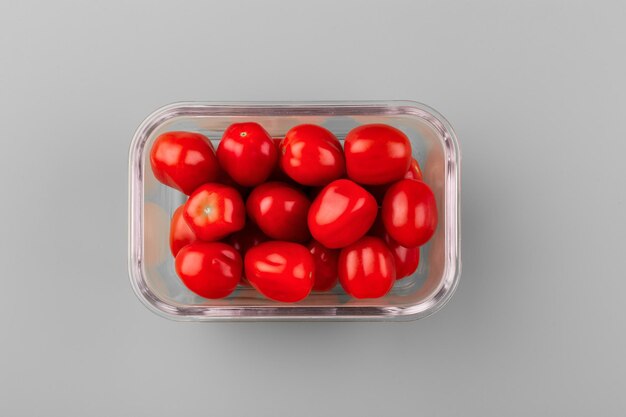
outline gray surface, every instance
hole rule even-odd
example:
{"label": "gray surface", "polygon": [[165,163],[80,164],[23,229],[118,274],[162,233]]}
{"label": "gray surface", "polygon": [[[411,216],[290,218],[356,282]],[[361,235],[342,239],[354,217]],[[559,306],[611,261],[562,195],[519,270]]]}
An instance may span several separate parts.
{"label": "gray surface", "polygon": [[[468,416],[535,415],[624,415],[626,363],[625,182],[626,96],[626,6],[617,2],[538,2],[510,4],[483,1],[374,4],[307,2],[303,4],[202,2],[195,5],[111,2],[89,5],[83,2],[4,2],[0,4],[0,89],[2,206],[0,321],[0,416],[211,415],[215,416],[426,415]],[[453,123],[460,138],[463,156],[463,273],[459,290],[448,307],[426,320],[398,324],[189,324],[166,321],[147,311],[132,294],[127,275],[127,149],[134,129],[152,109],[177,100],[270,100],[275,99],[416,99],[437,108]]]}

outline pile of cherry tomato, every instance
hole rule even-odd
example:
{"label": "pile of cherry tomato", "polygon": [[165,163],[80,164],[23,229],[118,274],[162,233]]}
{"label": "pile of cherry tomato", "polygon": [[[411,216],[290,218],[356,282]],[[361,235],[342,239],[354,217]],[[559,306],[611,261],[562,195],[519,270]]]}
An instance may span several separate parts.
{"label": "pile of cherry tomato", "polygon": [[170,244],[178,276],[191,291],[205,298],[222,298],[232,293],[238,285],[250,285],[268,298],[283,302],[298,302],[312,291],[329,291],[339,282],[346,292],[355,298],[375,298],[387,295],[396,280],[412,274],[417,269],[420,255],[419,248],[431,238],[437,226],[437,209],[433,191],[423,182],[419,165],[413,157],[410,141],[404,133],[388,125],[374,124],[360,126],[348,132],[343,146],[333,133],[320,126],[309,124],[295,126],[282,138],[272,138],[258,122],[234,123],[226,129],[216,151],[207,137],[195,132],[169,132],[158,136],[151,149],[150,160],[154,175],[161,182],[189,196],[186,202],[175,210],[171,221]]}

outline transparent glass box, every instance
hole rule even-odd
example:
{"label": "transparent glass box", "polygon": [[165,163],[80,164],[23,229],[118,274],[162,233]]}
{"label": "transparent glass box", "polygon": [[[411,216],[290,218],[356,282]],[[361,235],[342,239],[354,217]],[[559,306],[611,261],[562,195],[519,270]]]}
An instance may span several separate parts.
{"label": "transparent glass box", "polygon": [[[388,321],[411,320],[428,316],[439,309],[449,300],[458,284],[461,269],[460,252],[460,155],[458,142],[452,127],[439,113],[420,103],[405,101],[348,101],[344,102],[275,102],[225,103],[203,102],[176,103],[161,108],[146,118],[136,131],[129,150],[129,272],[132,288],[141,302],[154,312],[167,318],[186,321],[323,320],[333,321],[342,320]],[[158,182],[150,170],[149,151],[156,136],[168,131],[181,130],[198,132],[208,136],[216,147],[224,131],[230,124],[245,121],[259,122],[273,137],[282,137],[293,126],[305,123],[322,125],[334,133],[342,143],[348,131],[357,126],[372,123],[385,123],[401,130],[410,138],[414,156],[421,166],[425,181],[433,190],[438,204],[439,224],[434,236],[421,250],[420,265],[414,274],[396,282],[389,294],[379,299],[355,299],[345,294],[339,285],[329,292],[312,292],[305,300],[292,304],[276,302],[265,298],[252,288],[240,286],[228,298],[216,300],[205,299],[194,294],[185,287],[175,273],[174,260],[169,250],[169,223],[174,210],[187,199],[185,195]]]}

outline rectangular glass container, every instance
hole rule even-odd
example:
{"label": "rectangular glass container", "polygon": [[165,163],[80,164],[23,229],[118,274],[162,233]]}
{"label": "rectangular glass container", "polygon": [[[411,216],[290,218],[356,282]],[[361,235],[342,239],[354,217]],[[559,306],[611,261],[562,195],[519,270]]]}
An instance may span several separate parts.
{"label": "rectangular glass container", "polygon": [[[162,316],[176,320],[199,321],[232,320],[410,320],[427,316],[441,308],[450,298],[457,286],[460,274],[460,154],[456,137],[449,123],[438,112],[420,103],[403,101],[356,102],[178,103],[163,107],[146,118],[135,133],[129,152],[129,271],[132,287],[138,297],[149,309]],[[155,138],[163,132],[178,130],[200,132],[211,139],[216,148],[224,130],[233,122],[257,121],[274,137],[282,137],[293,126],[305,123],[322,125],[334,133],[341,142],[352,128],[363,124],[384,123],[402,130],[410,139],[414,156],[421,166],[425,181],[433,190],[438,204],[439,224],[434,236],[421,250],[419,267],[415,273],[397,282],[389,294],[379,299],[354,299],[345,294],[339,285],[333,291],[321,293],[313,292],[303,301],[293,304],[281,303],[266,299],[252,288],[239,286],[228,298],[216,300],[205,299],[190,292],[181,282],[174,271],[174,260],[169,250],[169,221],[174,211],[187,198],[183,194],[158,182],[150,170],[149,151]]]}

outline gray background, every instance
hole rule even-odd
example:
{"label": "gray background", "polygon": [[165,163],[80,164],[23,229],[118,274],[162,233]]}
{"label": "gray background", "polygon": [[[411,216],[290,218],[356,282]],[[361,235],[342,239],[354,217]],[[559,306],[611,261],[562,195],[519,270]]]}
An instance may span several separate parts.
{"label": "gray background", "polygon": [[[0,5],[0,90],[2,206],[0,314],[0,416],[107,416],[204,415],[222,416],[419,415],[455,416],[548,415],[623,415],[626,408],[625,212],[626,8],[623,2],[379,2],[219,2],[38,2],[3,1]],[[134,130],[147,114],[165,103],[182,100],[294,100],[363,99],[416,99],[437,108],[452,122],[460,139],[463,157],[463,272],[459,289],[447,308],[424,320],[401,324],[329,323],[188,324],[161,319],[142,306],[131,291],[127,274],[127,150]]]}

